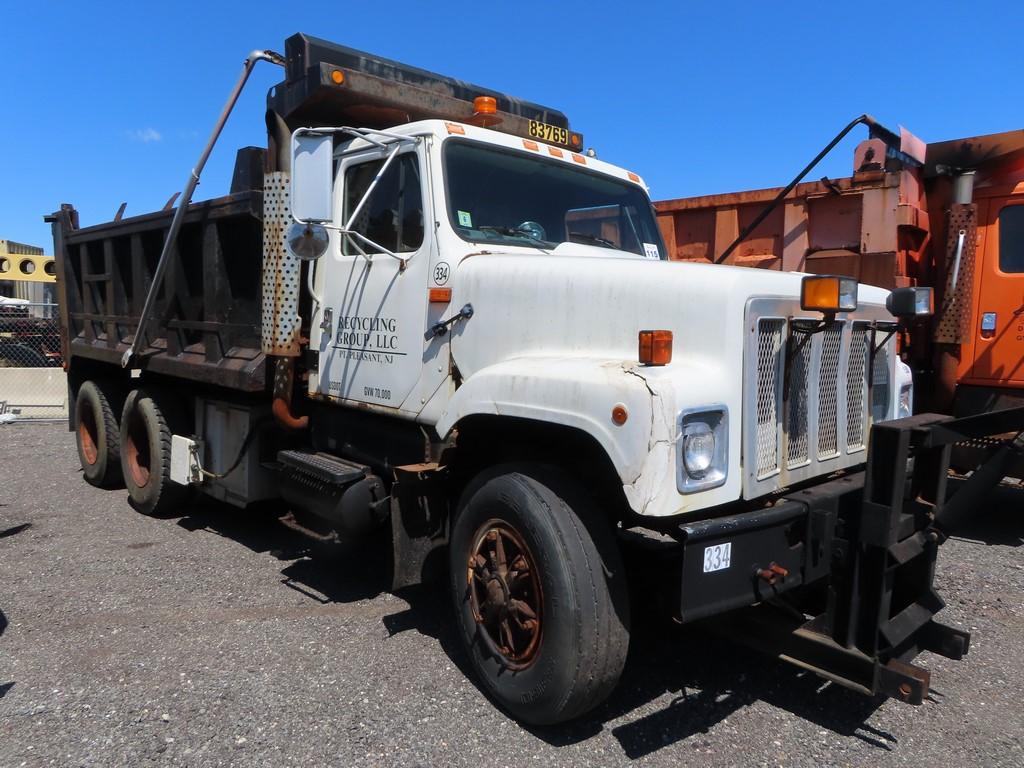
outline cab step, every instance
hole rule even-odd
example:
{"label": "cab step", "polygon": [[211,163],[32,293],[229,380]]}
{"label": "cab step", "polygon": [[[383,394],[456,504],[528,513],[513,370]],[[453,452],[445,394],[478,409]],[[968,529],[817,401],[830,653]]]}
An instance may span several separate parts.
{"label": "cab step", "polygon": [[278,453],[277,458],[286,473],[294,477],[302,477],[311,483],[322,483],[326,487],[336,486],[343,488],[366,477],[370,468],[328,454],[319,452],[315,453],[293,450],[283,450]]}

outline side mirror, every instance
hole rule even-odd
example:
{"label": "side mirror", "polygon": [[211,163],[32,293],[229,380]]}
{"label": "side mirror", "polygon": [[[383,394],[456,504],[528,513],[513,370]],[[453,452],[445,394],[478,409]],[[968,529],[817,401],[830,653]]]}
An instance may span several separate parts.
{"label": "side mirror", "polygon": [[934,294],[931,287],[901,287],[893,290],[886,300],[886,307],[891,314],[902,319],[907,319],[932,315],[934,311]]}
{"label": "side mirror", "polygon": [[291,210],[294,220],[303,223],[319,223],[330,222],[333,218],[333,135],[313,133],[311,129],[299,129],[292,135],[291,150]]}

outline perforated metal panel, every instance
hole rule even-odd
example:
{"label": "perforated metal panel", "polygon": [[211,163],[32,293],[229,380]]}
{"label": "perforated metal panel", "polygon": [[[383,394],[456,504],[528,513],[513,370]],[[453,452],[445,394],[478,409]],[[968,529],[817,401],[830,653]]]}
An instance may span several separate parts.
{"label": "perforated metal panel", "polygon": [[293,357],[300,355],[299,333],[300,323],[298,307],[300,293],[301,263],[286,247],[286,232],[291,223],[289,196],[290,178],[287,172],[272,172],[264,176],[264,229],[262,297],[262,349],[266,355]]}
{"label": "perforated metal panel", "polygon": [[[948,237],[946,253],[947,271],[942,303],[938,308],[935,335],[935,341],[941,343],[959,344],[972,332],[972,296],[976,255],[977,229],[976,204],[953,204],[947,215]],[[965,233],[959,268],[954,268],[960,230]],[[956,279],[954,286],[954,272]]]}
{"label": "perforated metal panel", "polygon": [[758,323],[757,357],[756,446],[757,478],[762,479],[778,470],[778,429],[782,366],[781,352],[786,321],[782,319],[761,319]]}
{"label": "perforated metal panel", "polygon": [[792,356],[789,378],[789,391],[787,401],[787,468],[791,469],[806,464],[809,459],[809,440],[810,380],[812,369],[812,358],[813,338],[796,337],[793,341],[797,346]]}
{"label": "perforated metal panel", "polygon": [[834,321],[822,333],[820,364],[820,371],[818,379],[818,402],[819,406],[818,439],[818,458],[827,458],[837,455],[839,451],[838,419],[839,395],[838,382],[843,323]]}
{"label": "perforated metal panel", "polygon": [[867,387],[867,361],[869,353],[870,337],[865,323],[855,323],[851,331],[849,353],[847,359],[847,384],[846,405],[847,451],[865,446],[866,418],[865,398]]}
{"label": "perforated metal panel", "polygon": [[872,421],[882,421],[888,419],[892,397],[892,388],[890,371],[891,363],[888,349],[884,347],[875,353],[872,369],[871,408]]}

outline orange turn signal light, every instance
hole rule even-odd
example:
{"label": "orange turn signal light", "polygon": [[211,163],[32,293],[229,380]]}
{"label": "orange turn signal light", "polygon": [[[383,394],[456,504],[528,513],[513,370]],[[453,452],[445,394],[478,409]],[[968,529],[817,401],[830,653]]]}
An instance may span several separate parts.
{"label": "orange turn signal light", "polygon": [[452,288],[431,288],[429,291],[429,303],[447,303],[451,301]]}
{"label": "orange turn signal light", "polygon": [[331,80],[334,84],[339,85],[344,84],[345,76],[344,71],[337,69],[331,71],[330,76]]}
{"label": "orange turn signal light", "polygon": [[672,356],[673,334],[668,330],[640,330],[639,335],[639,350],[638,355],[640,364],[658,366],[665,365],[671,362]]}
{"label": "orange turn signal light", "polygon": [[856,279],[849,277],[829,275],[810,275],[803,278],[801,282],[801,309],[805,311],[818,311],[826,313],[851,312],[857,310],[858,300],[858,284]]}

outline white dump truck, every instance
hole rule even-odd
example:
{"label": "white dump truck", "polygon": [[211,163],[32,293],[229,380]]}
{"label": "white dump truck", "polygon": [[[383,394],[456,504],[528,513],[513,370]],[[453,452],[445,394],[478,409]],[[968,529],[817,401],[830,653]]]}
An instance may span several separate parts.
{"label": "white dump truck", "polygon": [[[935,503],[918,478],[940,477],[942,456],[924,451],[912,480],[905,469],[925,422],[878,424],[910,414],[911,380],[895,348],[902,323],[928,311],[928,291],[883,291],[846,278],[669,263],[642,177],[598,159],[559,111],[300,34],[286,40],[286,56],[254,51],[176,208],[83,228],[70,204],[52,214],[71,415],[85,480],[100,487],[127,487],[130,505],[146,515],[171,515],[197,491],[239,507],[278,499],[283,522],[319,539],[348,539],[391,526],[395,589],[444,573],[461,635],[482,687],[502,708],[526,722],[553,724],[587,712],[613,692],[629,646],[631,589],[652,592],[679,622],[723,615],[719,629],[852,688],[920,703],[928,688],[928,672],[908,663],[922,649],[960,658],[969,638],[932,620],[942,604],[931,586],[937,547],[930,529]],[[248,73],[259,59],[285,67],[285,79],[267,95],[268,147],[240,150],[230,195],[192,204],[194,183]]]}

